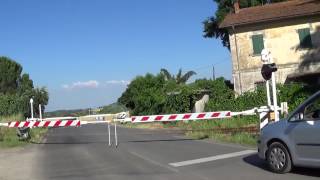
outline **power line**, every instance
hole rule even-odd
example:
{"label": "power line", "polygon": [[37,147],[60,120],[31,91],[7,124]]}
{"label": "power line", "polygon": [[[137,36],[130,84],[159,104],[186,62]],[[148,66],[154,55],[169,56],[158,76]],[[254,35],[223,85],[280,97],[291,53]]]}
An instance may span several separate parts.
{"label": "power line", "polygon": [[210,68],[211,68],[213,64],[214,66],[219,64],[224,63],[230,58],[228,57],[222,59],[218,61],[217,61],[212,64],[205,65],[194,68],[192,69],[197,70],[203,69]]}

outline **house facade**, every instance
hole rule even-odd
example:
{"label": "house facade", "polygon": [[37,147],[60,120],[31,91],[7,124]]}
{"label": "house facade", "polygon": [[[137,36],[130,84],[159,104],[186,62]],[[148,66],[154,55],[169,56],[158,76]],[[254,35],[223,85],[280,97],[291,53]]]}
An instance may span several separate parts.
{"label": "house facade", "polygon": [[273,60],[277,65],[278,69],[276,76],[277,83],[284,83],[290,81],[310,81],[316,83],[320,83],[320,7],[320,0],[292,0],[290,1],[240,9],[237,1],[235,4],[235,12],[227,15],[223,22],[220,24],[220,28],[227,28],[229,34],[231,58],[232,58],[232,70],[235,93],[240,94],[247,91],[254,90],[258,84],[264,82],[261,73],[261,51],[265,48],[271,52]]}

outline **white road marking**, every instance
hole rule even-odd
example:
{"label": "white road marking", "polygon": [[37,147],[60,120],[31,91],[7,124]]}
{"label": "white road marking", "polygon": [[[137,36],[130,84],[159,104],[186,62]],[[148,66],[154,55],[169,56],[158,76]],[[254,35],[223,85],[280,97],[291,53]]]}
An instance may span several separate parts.
{"label": "white road marking", "polygon": [[224,159],[235,157],[241,156],[249,154],[255,153],[258,151],[252,150],[243,150],[245,151],[241,151],[232,153],[225,154],[214,156],[203,158],[191,160],[184,161],[180,162],[170,163],[168,164],[174,167],[178,167],[191,165],[196,164],[204,163],[208,162],[213,161]]}
{"label": "white road marking", "polygon": [[150,163],[156,165],[170,170],[174,172],[178,172],[178,170],[166,165],[164,165],[158,162],[144,156],[132,151],[129,151],[129,153]]}

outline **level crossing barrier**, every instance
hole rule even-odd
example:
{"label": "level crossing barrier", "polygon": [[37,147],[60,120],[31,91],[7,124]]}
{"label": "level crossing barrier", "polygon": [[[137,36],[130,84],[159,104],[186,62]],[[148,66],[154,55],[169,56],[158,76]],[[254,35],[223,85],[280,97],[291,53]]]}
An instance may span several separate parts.
{"label": "level crossing barrier", "polygon": [[[159,115],[141,116],[137,116],[127,117],[124,113],[120,113],[115,116],[114,122],[124,122],[137,123],[160,122],[186,121],[195,120],[193,121],[202,120],[213,120],[229,118],[236,116],[243,115],[259,115],[261,121],[260,124],[260,129],[267,125],[269,121],[269,114],[273,109],[267,106],[262,106],[264,107],[254,108],[249,110],[238,112],[224,111],[210,112],[196,113],[174,114]],[[4,123],[0,123],[0,126],[11,128],[38,128],[45,127],[43,128],[54,127],[79,127],[83,125],[90,124],[108,124],[108,145],[112,147],[111,132],[111,121],[80,121],[77,117],[58,118],[42,119],[28,119],[25,121],[16,121]],[[114,136],[115,146],[118,147],[117,123],[114,123]],[[98,114],[94,117],[99,116]],[[280,109],[280,107],[277,108]]]}

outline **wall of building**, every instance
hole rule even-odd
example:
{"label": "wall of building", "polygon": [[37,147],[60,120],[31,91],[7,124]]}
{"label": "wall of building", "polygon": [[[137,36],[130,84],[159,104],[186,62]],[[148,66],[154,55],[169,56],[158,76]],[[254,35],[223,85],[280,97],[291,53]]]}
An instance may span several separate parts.
{"label": "wall of building", "polygon": [[[277,82],[282,83],[286,81],[288,75],[293,74],[298,72],[302,73],[306,73],[320,70],[320,64],[314,59],[320,59],[320,17],[315,16],[284,21],[266,23],[262,24],[257,24],[253,26],[237,27],[229,29],[230,35],[230,39],[232,62],[233,78],[235,86],[235,91],[240,94],[244,92],[255,88],[255,83],[264,81],[260,73],[262,64],[260,55],[253,55],[252,35],[259,34],[263,34],[264,38],[264,47],[271,51],[274,61],[278,66],[279,71],[276,73]],[[310,28],[314,49],[302,49],[298,47],[300,42],[297,30],[304,28]]]}

